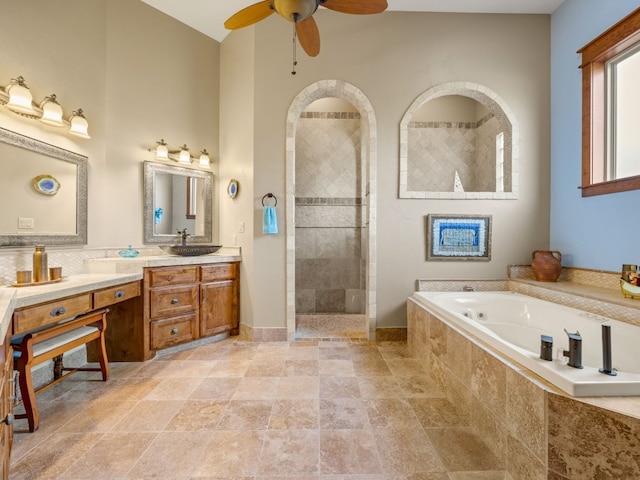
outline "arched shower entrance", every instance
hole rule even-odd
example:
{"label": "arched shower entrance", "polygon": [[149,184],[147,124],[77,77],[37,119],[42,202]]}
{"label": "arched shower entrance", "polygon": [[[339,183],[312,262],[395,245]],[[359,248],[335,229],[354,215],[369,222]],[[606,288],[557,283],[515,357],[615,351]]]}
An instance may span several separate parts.
{"label": "arched shower entrance", "polygon": [[365,332],[368,339],[375,339],[376,321],[375,263],[376,253],[376,177],[377,129],[375,116],[371,104],[362,92],[354,86],[340,80],[323,80],[310,85],[300,92],[292,102],[287,116],[286,135],[286,213],[287,235],[286,239],[287,251],[287,329],[289,338],[294,338],[296,330],[296,141],[300,117],[309,105],[317,100],[325,98],[335,98],[343,100],[352,106],[360,117],[359,134],[359,154],[362,167],[362,184],[358,201],[362,206],[362,224],[360,230],[364,271],[364,298]]}

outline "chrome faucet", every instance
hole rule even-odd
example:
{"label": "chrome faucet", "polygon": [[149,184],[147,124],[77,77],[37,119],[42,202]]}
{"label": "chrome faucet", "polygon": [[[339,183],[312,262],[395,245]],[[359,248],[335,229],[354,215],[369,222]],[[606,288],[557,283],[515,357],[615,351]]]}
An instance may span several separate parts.
{"label": "chrome faucet", "polygon": [[578,330],[576,333],[569,333],[565,328],[564,330],[569,338],[569,350],[564,350],[562,355],[569,358],[568,365],[572,367],[581,369],[583,368],[582,361],[582,338]]}
{"label": "chrome faucet", "polygon": [[180,235],[181,240],[181,244],[182,246],[186,246],[187,238],[191,236],[187,232],[187,228],[182,229],[184,230],[177,230],[179,237]]}
{"label": "chrome faucet", "polygon": [[463,287],[463,291],[466,292],[473,292],[474,290],[474,288],[472,286],[468,285],[464,285]]}

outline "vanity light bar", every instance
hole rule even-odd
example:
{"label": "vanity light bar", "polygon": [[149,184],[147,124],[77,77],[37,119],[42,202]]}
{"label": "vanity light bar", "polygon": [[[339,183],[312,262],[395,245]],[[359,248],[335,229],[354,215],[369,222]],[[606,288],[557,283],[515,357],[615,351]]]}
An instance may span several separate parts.
{"label": "vanity light bar", "polygon": [[170,150],[163,138],[155,144],[157,144],[156,148],[148,149],[149,152],[155,153],[155,158],[159,160],[172,160],[179,163],[188,164],[193,163],[193,161],[197,160],[199,166],[208,168],[210,165],[210,158],[206,149],[203,149],[199,158],[192,157],[190,152],[186,144],[176,150]]}
{"label": "vanity light bar", "polygon": [[48,95],[40,104],[34,104],[32,95],[22,76],[16,78],[11,80],[10,84],[5,87],[0,87],[0,105],[4,106],[11,111],[27,118],[38,119],[42,122],[48,125],[58,127],[67,127],[70,134],[83,138],[90,139],[88,132],[88,123],[83,113],[82,109],[74,110],[67,120],[63,118],[63,112],[62,108],[58,102],[55,94]]}

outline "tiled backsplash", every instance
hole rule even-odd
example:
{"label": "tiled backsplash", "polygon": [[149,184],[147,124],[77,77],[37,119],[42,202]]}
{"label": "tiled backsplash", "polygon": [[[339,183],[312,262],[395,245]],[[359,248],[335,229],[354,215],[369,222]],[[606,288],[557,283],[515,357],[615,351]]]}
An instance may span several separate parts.
{"label": "tiled backsplash", "polygon": [[[45,245],[49,267],[62,267],[63,276],[75,275],[86,273],[84,261],[89,260],[113,257],[118,257],[118,253],[127,247],[111,248],[79,248],[49,247]],[[16,282],[16,270],[32,270],[34,248],[21,248],[19,249],[9,249],[5,251],[0,251],[0,285],[10,285]],[[139,251],[139,256],[149,256],[166,255],[158,246],[138,247],[133,248]]]}

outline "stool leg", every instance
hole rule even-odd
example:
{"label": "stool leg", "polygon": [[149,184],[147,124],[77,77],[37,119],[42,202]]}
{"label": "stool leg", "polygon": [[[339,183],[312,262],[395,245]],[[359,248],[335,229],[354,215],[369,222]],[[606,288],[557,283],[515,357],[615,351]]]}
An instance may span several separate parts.
{"label": "stool leg", "polygon": [[62,377],[64,368],[63,363],[63,355],[59,355],[53,358],[54,366],[53,370],[54,376],[54,380],[58,380]]}
{"label": "stool leg", "polygon": [[100,366],[103,381],[107,381],[110,373],[106,347],[105,342],[104,331],[98,339],[96,339],[98,359]]}
{"label": "stool leg", "polygon": [[24,365],[19,362],[17,366],[19,373],[19,384],[23,402],[29,426],[29,432],[33,432],[39,428],[39,415],[34,391],[30,365]]}

